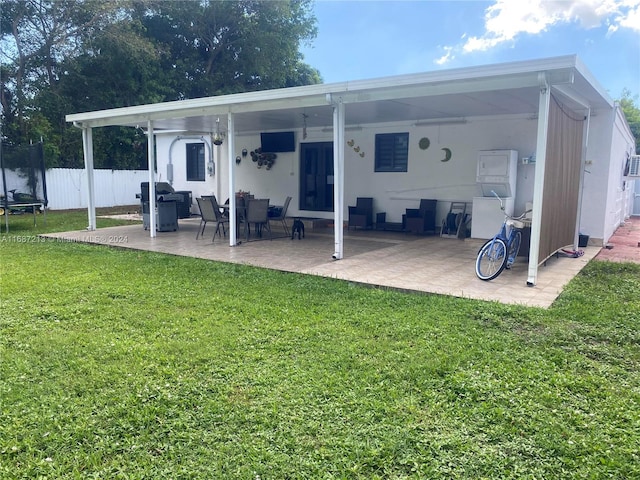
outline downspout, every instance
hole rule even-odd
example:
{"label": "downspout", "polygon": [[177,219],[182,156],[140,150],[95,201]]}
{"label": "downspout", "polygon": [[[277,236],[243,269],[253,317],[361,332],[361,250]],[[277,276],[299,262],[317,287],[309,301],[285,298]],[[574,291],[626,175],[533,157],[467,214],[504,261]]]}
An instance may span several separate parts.
{"label": "downspout", "polygon": [[539,73],[540,91],[538,113],[538,123],[536,153],[535,180],[534,184],[533,205],[531,232],[531,237],[527,285],[532,286],[536,286],[538,269],[542,218],[542,210],[547,143],[549,117],[550,97],[551,95],[549,83],[545,73]]}
{"label": "downspout", "polygon": [[190,135],[192,136],[178,136],[174,139],[170,145],[169,152],[169,161],[167,167],[167,181],[173,186],[173,168],[172,153],[172,149],[177,142],[183,140],[201,140],[205,144],[208,149],[209,157],[207,169],[209,175],[212,176],[215,174],[215,165],[213,161],[212,150],[210,145],[204,136]]}

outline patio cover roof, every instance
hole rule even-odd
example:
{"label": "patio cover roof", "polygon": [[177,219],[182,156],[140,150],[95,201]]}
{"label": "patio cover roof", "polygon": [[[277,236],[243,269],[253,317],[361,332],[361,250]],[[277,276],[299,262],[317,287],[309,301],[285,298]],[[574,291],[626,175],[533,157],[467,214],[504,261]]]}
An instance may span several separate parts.
{"label": "patio cover roof", "polygon": [[586,104],[594,108],[613,106],[613,102],[576,55],[545,59],[448,70],[357,81],[295,87],[151,104],[67,115],[66,120],[83,127],[120,126],[143,126],[150,120],[154,122],[154,129],[193,132],[213,132],[218,118],[225,123],[227,113],[234,113],[236,133],[303,127],[303,113],[308,128],[332,126],[331,102],[340,99],[342,103],[349,105],[345,112],[345,125],[400,121],[414,121],[490,115],[537,114],[539,89],[546,82],[557,87],[566,97],[566,105],[575,110],[582,110]]}
{"label": "patio cover roof", "polygon": [[[334,193],[335,259],[341,259],[343,250],[344,182],[343,174],[345,126],[400,121],[442,121],[453,118],[507,115],[538,115],[538,150],[529,271],[529,282],[534,286],[537,274],[541,220],[541,212],[536,210],[542,204],[543,178],[548,120],[548,100],[551,89],[570,110],[588,113],[594,110],[613,108],[613,101],[576,55],[381,78],[377,79],[304,86],[152,104],[67,115],[66,120],[83,129],[83,139],[89,196],[89,230],[95,229],[95,203],[93,199],[93,177],[92,128],[117,125],[147,128],[148,134],[171,132],[211,133],[216,131],[216,121],[226,122],[228,133],[229,191],[235,191],[234,139],[237,134],[281,129],[325,127],[333,129],[335,185]],[[149,166],[155,163],[154,149],[149,148]],[[150,191],[150,211],[154,211],[155,193]],[[154,188],[154,171],[149,168],[150,189]],[[235,228],[231,225],[230,244],[235,245]],[[155,237],[155,219],[152,214],[150,235]],[[231,208],[235,208],[235,197],[230,196]]]}

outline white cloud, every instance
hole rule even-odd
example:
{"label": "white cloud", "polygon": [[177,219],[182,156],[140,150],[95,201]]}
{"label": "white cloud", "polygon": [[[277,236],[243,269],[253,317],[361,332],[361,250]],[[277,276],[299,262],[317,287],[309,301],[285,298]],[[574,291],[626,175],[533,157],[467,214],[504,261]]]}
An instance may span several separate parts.
{"label": "white cloud", "polygon": [[[461,47],[464,52],[484,51],[503,43],[515,41],[520,34],[539,34],[547,30],[555,25],[574,22],[586,29],[598,27],[603,24],[608,25],[608,35],[613,35],[619,28],[628,28],[640,32],[640,0],[568,0],[560,1],[538,0],[530,0],[525,3],[518,0],[497,0],[486,10],[485,21],[485,33],[478,37],[469,37]],[[449,51],[445,57],[451,56]]]}
{"label": "white cloud", "polygon": [[443,65],[447,63],[454,58],[455,58],[453,54],[453,47],[449,47],[445,46],[446,47],[443,47],[445,51],[445,54],[441,57],[435,60],[436,65]]}

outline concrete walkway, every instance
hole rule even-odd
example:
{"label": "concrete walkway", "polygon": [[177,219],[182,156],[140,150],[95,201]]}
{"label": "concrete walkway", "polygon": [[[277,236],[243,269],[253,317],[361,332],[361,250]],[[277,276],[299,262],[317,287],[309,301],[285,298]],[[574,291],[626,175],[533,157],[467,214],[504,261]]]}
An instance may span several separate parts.
{"label": "concrete walkway", "polygon": [[630,217],[624,224],[619,227],[609,241],[606,247],[597,254],[596,259],[601,260],[619,262],[632,262],[640,264],[640,216]]}

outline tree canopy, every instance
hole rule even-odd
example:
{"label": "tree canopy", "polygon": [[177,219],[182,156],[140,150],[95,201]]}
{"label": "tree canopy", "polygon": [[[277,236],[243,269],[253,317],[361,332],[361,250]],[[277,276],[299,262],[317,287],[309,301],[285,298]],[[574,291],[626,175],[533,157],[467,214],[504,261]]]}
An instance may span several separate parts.
{"label": "tree canopy", "polygon": [[[65,123],[64,116],[70,113],[216,95],[320,83],[320,73],[303,62],[300,45],[313,40],[316,34],[316,21],[311,9],[311,0],[287,0],[269,1],[247,0],[225,1],[203,0],[181,1],[151,0],[127,0],[108,2],[101,0],[4,0],[0,16],[2,63],[0,74],[0,103],[2,107],[3,141],[19,145],[44,138],[48,166],[78,167],[82,165],[81,132]],[[133,129],[113,128],[98,129],[94,134],[96,167],[138,168],[146,165],[146,137]]]}
{"label": "tree canopy", "polygon": [[633,98],[629,90],[625,89],[622,94],[622,97],[619,101],[620,106],[625,115],[631,131],[635,139],[635,150],[636,154],[640,154],[640,107],[636,103],[637,97]]}

